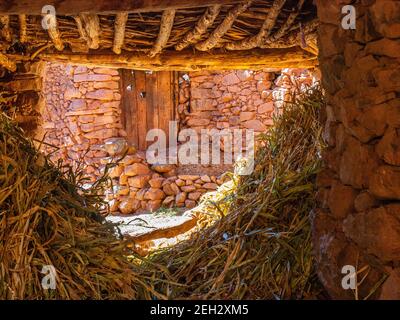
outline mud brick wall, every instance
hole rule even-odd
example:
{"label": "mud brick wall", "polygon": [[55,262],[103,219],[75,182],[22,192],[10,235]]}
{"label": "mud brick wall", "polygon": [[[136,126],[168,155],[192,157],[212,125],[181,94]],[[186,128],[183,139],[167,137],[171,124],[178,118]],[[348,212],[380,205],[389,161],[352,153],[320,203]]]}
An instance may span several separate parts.
{"label": "mud brick wall", "polygon": [[400,135],[400,2],[387,0],[358,1],[354,4],[357,14],[356,30],[344,30],[341,26],[341,8],[355,1],[332,1],[318,0],[317,5],[321,25],[319,29],[320,63],[323,85],[326,91],[328,106],[326,112],[324,137],[329,147],[323,155],[325,166],[318,178],[318,209],[315,214],[313,225],[313,236],[319,276],[330,295],[335,298],[354,298],[353,290],[344,290],[341,285],[342,277],[341,270],[344,265],[351,265],[368,271],[368,276],[359,288],[359,299],[368,296],[374,286],[387,276],[386,282],[371,296],[382,299],[400,299],[400,293]]}

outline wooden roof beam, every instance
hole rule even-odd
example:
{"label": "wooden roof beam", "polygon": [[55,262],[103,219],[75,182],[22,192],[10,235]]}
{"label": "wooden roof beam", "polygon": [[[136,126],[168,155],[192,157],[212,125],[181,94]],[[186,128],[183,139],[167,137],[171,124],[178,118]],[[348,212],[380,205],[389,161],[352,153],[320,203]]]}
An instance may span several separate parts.
{"label": "wooden roof beam", "polygon": [[262,48],[281,48],[279,49],[285,48],[300,47],[314,55],[318,53],[317,38],[316,34],[318,25],[318,20],[313,20],[306,23],[298,29],[291,32],[280,39],[276,41],[271,42],[267,42],[260,46]]}
{"label": "wooden roof beam", "polygon": [[55,47],[58,51],[62,51],[65,48],[62,40],[61,39],[60,33],[58,29],[58,27],[57,18],[54,16],[49,16],[49,18],[47,18],[52,20],[50,22],[49,20],[49,25],[48,32],[49,36],[53,43]]}
{"label": "wooden roof beam", "polygon": [[80,13],[107,14],[115,14],[119,12],[153,12],[173,9],[203,7],[219,4],[223,5],[240,3],[243,0],[139,0],[119,0],[115,1],[107,0],[46,0],[5,0],[0,2],[0,15],[8,15],[27,14],[38,15],[42,14],[42,8],[46,5],[50,4],[54,6],[58,15],[79,15]]}
{"label": "wooden roof beam", "polygon": [[[72,17],[74,18],[78,31],[78,32],[80,36],[81,40],[87,44],[89,43],[88,35],[87,35],[84,27],[83,24],[81,17],[78,15]],[[87,46],[86,50],[88,48]]]}
{"label": "wooden roof beam", "polygon": [[126,12],[121,12],[123,13],[118,13],[116,16],[114,28],[115,28],[114,35],[114,37],[113,52],[117,54],[121,54],[121,50],[124,43],[125,35],[125,31],[126,25],[128,18],[128,13]]}
{"label": "wooden roof beam", "polygon": [[61,53],[43,53],[39,55],[43,60],[63,62],[92,66],[100,66],[112,68],[119,68],[143,70],[164,71],[193,71],[205,69],[210,70],[257,70],[265,68],[309,68],[313,67],[318,63],[318,59],[314,56],[297,47],[292,48],[280,49],[257,49],[241,51],[228,52],[218,49],[212,50],[209,52],[194,52],[190,49],[184,50],[179,52],[175,51],[165,51],[161,54],[151,59],[146,53],[128,53],[124,52],[120,55],[115,55],[111,50],[105,51],[99,51],[89,54]]}
{"label": "wooden roof beam", "polygon": [[248,0],[236,6],[229,11],[227,15],[223,21],[211,34],[205,41],[201,42],[196,45],[196,49],[202,51],[207,51],[213,48],[220,43],[221,39],[225,34],[232,26],[238,16],[242,13],[247,10],[247,9],[251,4],[253,0]]}
{"label": "wooden roof beam", "polygon": [[173,27],[175,16],[176,10],[172,9],[174,10],[167,10],[163,12],[161,20],[160,29],[156,42],[151,50],[150,51],[148,56],[153,57],[159,54],[163,49],[166,45],[170,36]]}
{"label": "wooden roof beam", "polygon": [[27,18],[25,14],[21,14],[18,16],[19,22],[19,34],[20,42],[24,44],[25,43],[27,42],[27,22],[26,20]]}
{"label": "wooden roof beam", "polygon": [[267,38],[265,42],[272,42],[277,40],[284,36],[286,33],[292,26],[294,22],[300,13],[302,8],[304,4],[304,0],[299,0],[298,4],[296,9],[293,9],[293,12],[291,12],[284,24],[281,26],[279,30]]}
{"label": "wooden roof beam", "polygon": [[193,30],[186,33],[181,42],[176,45],[175,48],[176,50],[180,51],[192,44],[196,43],[200,40],[202,36],[207,30],[212,25],[219,14],[220,13],[221,5],[213,5],[215,6],[208,7],[203,15],[196,24]]}
{"label": "wooden roof beam", "polygon": [[7,42],[11,42],[12,40],[12,34],[10,28],[10,21],[9,16],[5,15],[7,16],[0,16],[1,31],[1,35],[3,39]]}
{"label": "wooden roof beam", "polygon": [[246,50],[255,48],[260,46],[270,34],[272,30],[275,25],[277,18],[280,12],[286,1],[287,0],[275,0],[269,11],[268,15],[261,28],[257,35],[246,38],[242,40],[233,42],[226,44],[226,49],[231,50]]}
{"label": "wooden roof beam", "polygon": [[94,14],[81,13],[79,16],[82,23],[82,26],[85,33],[85,37],[83,38],[86,38],[87,44],[90,49],[98,49],[99,47],[100,28],[100,24],[98,15]]}

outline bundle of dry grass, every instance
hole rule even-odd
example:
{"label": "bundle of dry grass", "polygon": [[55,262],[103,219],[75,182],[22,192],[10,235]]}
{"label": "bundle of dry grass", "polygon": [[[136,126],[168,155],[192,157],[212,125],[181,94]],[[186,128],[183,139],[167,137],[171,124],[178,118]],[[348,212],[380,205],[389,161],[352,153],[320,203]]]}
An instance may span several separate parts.
{"label": "bundle of dry grass", "polygon": [[255,169],[252,175],[235,179],[215,196],[207,199],[208,203],[202,207],[207,209],[200,213],[203,224],[208,227],[193,235],[191,239],[165,251],[157,252],[143,260],[140,265],[142,277],[147,283],[146,287],[137,287],[139,297],[151,299],[292,299],[303,299],[315,297],[319,289],[315,273],[312,252],[309,216],[315,204],[315,177],[320,167],[321,129],[318,116],[324,102],[320,88],[314,88],[297,97],[294,103],[287,105],[282,115],[276,119],[276,125],[260,139],[261,147],[256,154]]}
{"label": "bundle of dry grass", "polygon": [[[25,138],[23,131],[14,125],[6,115],[0,113],[0,299],[123,299],[136,297],[135,286],[136,276],[126,259],[125,244],[116,237],[114,226],[104,222],[103,217],[98,214],[102,201],[98,194],[104,181],[100,181],[89,190],[81,188],[83,181],[80,176],[61,164],[55,166],[46,157],[39,153],[31,141]],[[53,266],[56,272],[56,290],[46,290],[42,289],[42,280],[45,275],[41,273],[43,266]]]}

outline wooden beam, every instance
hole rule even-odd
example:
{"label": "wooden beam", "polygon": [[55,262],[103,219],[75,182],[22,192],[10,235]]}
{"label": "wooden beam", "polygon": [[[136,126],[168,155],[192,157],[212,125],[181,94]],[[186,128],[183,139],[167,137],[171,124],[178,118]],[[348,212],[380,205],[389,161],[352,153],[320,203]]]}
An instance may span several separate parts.
{"label": "wooden beam", "polygon": [[316,48],[316,32],[318,25],[318,20],[313,20],[304,24],[302,27],[292,31],[283,37],[276,41],[271,42],[267,42],[260,46],[262,48],[289,48],[297,46],[303,47],[307,47],[309,44]]}
{"label": "wooden beam", "polygon": [[166,45],[170,36],[174,22],[176,10],[172,9],[173,10],[167,10],[163,12],[161,20],[160,29],[156,42],[151,50],[150,49],[149,55],[150,57],[154,57],[160,53]]}
{"label": "wooden beam", "polygon": [[145,233],[137,235],[125,235],[127,239],[131,240],[136,244],[140,244],[147,241],[159,239],[164,238],[173,238],[190,230],[194,228],[197,224],[198,218],[196,217],[192,217],[185,221],[180,224],[169,227],[159,228],[161,229],[155,229]]}
{"label": "wooden beam", "polygon": [[12,40],[12,34],[10,28],[10,21],[9,16],[5,15],[7,16],[0,16],[1,31],[1,35],[3,39],[7,42],[11,42]]}
{"label": "wooden beam", "polygon": [[231,50],[247,50],[255,48],[260,46],[270,34],[275,24],[279,14],[286,1],[287,0],[274,0],[273,4],[269,10],[268,15],[261,28],[257,35],[248,37],[242,40],[229,43],[226,44],[226,49]]}
{"label": "wooden beam", "polygon": [[294,48],[285,49],[258,49],[242,51],[227,52],[223,50],[217,49],[207,52],[195,52],[189,49],[178,52],[176,51],[166,51],[151,59],[146,53],[123,53],[120,55],[113,54],[112,51],[97,51],[92,54],[54,53],[43,53],[39,55],[43,60],[52,61],[65,62],[90,66],[100,66],[112,68],[119,68],[143,70],[164,71],[193,71],[205,69],[210,70],[233,70],[237,69],[246,70],[257,70],[265,68],[310,68],[315,66],[318,62],[316,57],[295,46]]}
{"label": "wooden beam", "polygon": [[91,14],[81,13],[79,16],[81,20],[83,28],[85,32],[86,36],[87,44],[90,49],[98,49],[99,47],[99,43],[100,25],[99,18],[97,14]]}
{"label": "wooden beam", "polygon": [[[81,17],[78,15],[72,17],[74,18],[78,30],[81,40],[87,44],[89,43],[89,40],[85,30],[83,26],[83,23]],[[87,49],[86,51],[88,51]]]}
{"label": "wooden beam", "polygon": [[215,47],[220,41],[222,37],[232,26],[237,17],[242,13],[247,10],[247,9],[251,4],[253,0],[248,0],[236,6],[230,10],[223,21],[211,34],[205,41],[201,42],[196,45],[196,49],[202,51],[207,51]]}
{"label": "wooden beam", "polygon": [[92,13],[115,14],[119,12],[154,12],[173,9],[186,8],[204,7],[217,4],[223,5],[240,3],[243,0],[139,0],[53,0],[4,0],[0,2],[0,14],[14,15],[19,14],[25,14],[40,15],[44,6],[50,4],[54,6],[58,15],[78,15],[81,13]]}
{"label": "wooden beam", "polygon": [[114,28],[115,28],[114,35],[114,37],[113,52],[117,54],[121,54],[121,50],[124,43],[125,35],[125,31],[126,25],[128,18],[128,13],[126,12],[121,12],[123,13],[118,13],[116,16]]}
{"label": "wooden beam", "polygon": [[49,27],[48,32],[49,36],[53,43],[55,47],[58,51],[60,51],[64,50],[64,45],[62,40],[58,29],[58,25],[56,16],[52,16],[50,14],[48,19],[51,19],[51,21],[49,21]]}
{"label": "wooden beam", "polygon": [[292,11],[289,16],[285,22],[280,28],[279,30],[267,38],[265,42],[272,42],[276,41],[285,35],[287,31],[291,28],[294,22],[298,16],[301,11],[302,7],[304,3],[304,0],[299,0],[298,5],[297,3],[297,8]]}
{"label": "wooden beam", "polygon": [[216,18],[220,13],[221,5],[213,5],[215,6],[208,7],[203,15],[196,24],[193,30],[186,33],[182,40],[175,47],[176,50],[180,51],[192,44],[196,43],[200,40],[202,36],[207,30],[214,22]]}
{"label": "wooden beam", "polygon": [[0,53],[0,66],[2,66],[11,71],[11,72],[15,72],[17,68],[16,63],[15,61],[10,58],[6,55],[2,53]]}
{"label": "wooden beam", "polygon": [[25,14],[21,14],[18,16],[19,22],[19,32],[20,42],[24,44],[25,43],[27,42],[27,22],[26,20],[27,18]]}

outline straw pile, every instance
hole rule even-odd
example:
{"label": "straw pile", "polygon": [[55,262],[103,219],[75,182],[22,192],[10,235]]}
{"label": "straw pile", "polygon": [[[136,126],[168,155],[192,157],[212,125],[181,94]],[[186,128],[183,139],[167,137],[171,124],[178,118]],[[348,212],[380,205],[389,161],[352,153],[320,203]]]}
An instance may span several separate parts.
{"label": "straw pile", "polygon": [[318,120],[319,112],[324,102],[320,88],[314,88],[296,98],[294,103],[287,105],[282,115],[276,121],[276,125],[258,141],[262,146],[256,154],[255,169],[252,175],[240,178],[235,177],[232,183],[216,193],[203,208],[208,208],[201,213],[203,226],[208,226],[192,236],[192,238],[172,248],[153,254],[142,261],[139,267],[147,286],[136,288],[140,297],[150,299],[305,299],[314,298],[318,293],[319,285],[316,279],[312,254],[311,235],[309,216],[314,207],[315,177],[320,167],[320,154],[322,146],[320,124]]}
{"label": "straw pile", "polygon": [[[88,190],[82,188],[84,181],[80,173],[75,173],[60,163],[56,166],[38,151],[30,140],[26,139],[22,130],[16,127],[6,115],[0,113],[0,299],[231,299],[301,299],[315,297],[319,289],[315,274],[312,254],[309,215],[314,206],[315,178],[320,166],[321,128],[318,119],[323,100],[320,88],[314,88],[298,97],[294,103],[287,105],[283,113],[276,121],[276,126],[260,139],[253,175],[237,178],[221,186],[216,193],[207,195],[194,213],[198,215],[202,228],[189,239],[171,248],[161,250],[145,258],[132,254],[132,262],[127,261],[127,243],[115,236],[115,226],[104,222],[104,218],[98,213],[104,204],[99,196],[105,177]],[[51,264],[57,272],[57,290],[43,290],[41,283],[43,278],[42,267]]]}
{"label": "straw pile", "polygon": [[[102,201],[98,195],[101,191],[103,181],[99,181],[92,189],[86,190],[80,187],[84,182],[79,174],[74,173],[68,168],[61,165],[55,166],[44,156],[38,152],[31,140],[26,139],[22,130],[15,126],[8,117],[0,112],[0,299],[116,299],[135,298],[135,274],[126,258],[125,243],[115,236],[114,226],[103,222],[103,217],[98,214]],[[42,289],[42,280],[45,275],[41,273],[43,266],[54,266],[56,273],[56,290],[46,290]]]}

